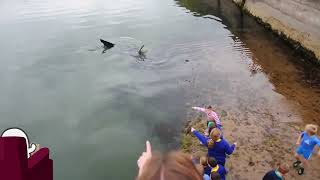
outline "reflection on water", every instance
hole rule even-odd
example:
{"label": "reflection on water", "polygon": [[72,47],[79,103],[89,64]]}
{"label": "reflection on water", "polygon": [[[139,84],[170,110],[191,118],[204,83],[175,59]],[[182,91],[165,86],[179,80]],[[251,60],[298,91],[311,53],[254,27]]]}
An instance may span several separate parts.
{"label": "reflection on water", "polygon": [[206,18],[209,16],[218,16],[223,24],[235,35],[232,37],[235,42],[237,51],[244,51],[245,56],[242,58],[247,61],[249,69],[253,75],[260,71],[264,72],[275,87],[274,90],[285,96],[291,100],[299,102],[301,106],[299,109],[305,120],[309,122],[317,122],[316,117],[320,115],[316,109],[320,106],[320,97],[319,93],[320,81],[320,70],[313,64],[308,62],[296,52],[287,46],[287,44],[272,33],[266,33],[266,30],[261,26],[257,25],[254,19],[246,15],[230,1],[222,1],[218,0],[212,1],[183,0],[176,2],[180,5],[201,17]]}
{"label": "reflection on water", "polygon": [[[211,104],[230,111],[241,111],[245,108],[261,107],[272,111],[277,109],[276,104],[281,105],[283,114],[296,108],[297,112],[292,120],[312,119],[320,115],[311,105],[319,108],[319,90],[309,84],[302,67],[293,63],[298,57],[277,38],[256,24],[254,20],[244,15],[228,1],[212,1],[210,6],[197,0],[183,0],[179,1],[165,0],[114,1],[110,0],[41,0],[19,1],[4,0],[0,2],[0,35],[1,39],[0,72],[0,111],[2,118],[0,127],[19,126],[26,130],[34,141],[50,147],[54,161],[55,179],[132,179],[136,174],[136,159],[142,150],[145,139],[150,139],[157,149],[170,149],[178,147],[179,133],[190,105]],[[102,54],[100,38],[116,43],[115,47]],[[137,59],[139,49],[143,44],[147,53],[144,62]],[[300,102],[300,106],[292,106],[291,100]]]}
{"label": "reflection on water", "polygon": [[[229,36],[233,39],[233,53],[238,55],[235,57],[226,53],[222,55],[225,59],[231,58],[235,61],[226,63],[220,68],[224,71],[237,61],[238,66],[233,68],[232,73],[243,70],[239,64],[247,64],[247,69],[251,75],[245,78],[244,74],[239,73],[238,76],[233,75],[229,72],[224,72],[222,76],[216,75],[212,76],[211,80],[221,78],[222,81],[213,84],[219,86],[215,88],[209,87],[206,94],[211,93],[207,96],[208,101],[202,100],[202,102],[218,104],[217,109],[227,110],[229,116],[225,120],[233,119],[233,122],[227,121],[224,122],[228,129],[233,131],[225,134],[235,141],[239,141],[241,145],[237,152],[243,156],[229,160],[229,168],[233,167],[231,173],[229,173],[229,179],[259,179],[270,165],[259,161],[262,160],[271,162],[280,158],[287,162],[291,162],[294,146],[295,137],[300,130],[298,127],[306,123],[319,123],[320,91],[320,69],[316,66],[306,60],[279,38],[272,33],[267,31],[256,23],[254,19],[244,14],[230,1],[224,1],[216,0],[212,1],[204,0],[200,1],[192,0],[183,0],[176,3],[185,8],[197,17],[204,18],[218,16],[222,21],[211,18],[216,22],[222,22],[233,35]],[[314,160],[308,174],[307,179],[311,179],[319,176],[319,161]],[[195,88],[196,92],[191,94],[201,96],[206,93],[197,94],[197,90],[205,86],[198,81]],[[257,163],[252,167],[245,167],[248,159],[254,159]],[[301,179],[293,172],[288,175],[288,179]],[[224,84],[228,83],[224,81],[229,81],[230,86],[223,86],[225,88],[219,88]],[[200,102],[197,98],[194,102]],[[273,141],[270,149],[270,141]],[[195,117],[192,113],[190,117]],[[213,31],[212,35],[217,32]],[[253,135],[254,139],[250,140]],[[250,82],[246,81],[248,78]]]}

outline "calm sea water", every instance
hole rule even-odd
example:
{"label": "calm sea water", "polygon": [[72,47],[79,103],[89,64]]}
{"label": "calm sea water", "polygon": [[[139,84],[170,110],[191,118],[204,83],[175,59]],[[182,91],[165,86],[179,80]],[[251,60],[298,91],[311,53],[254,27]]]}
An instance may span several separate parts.
{"label": "calm sea water", "polygon": [[[286,75],[294,78],[288,84],[299,83],[299,79],[308,80],[305,76],[305,71],[293,62],[302,60],[299,56],[293,53],[284,43],[261,27],[251,18],[244,15],[232,3],[216,0],[209,6],[196,0],[117,0],[1,0],[0,5],[0,98],[1,130],[14,126],[20,127],[27,131],[32,141],[50,148],[54,164],[54,176],[56,180],[71,179],[83,180],[88,179],[96,180],[105,179],[114,180],[134,178],[137,172],[136,161],[143,149],[145,140],[150,139],[155,149],[165,150],[178,148],[181,128],[186,119],[191,105],[213,104],[221,109],[240,109],[245,106],[253,108],[258,102],[271,111],[276,108],[273,104],[280,104],[287,111],[298,111],[292,104],[289,96],[278,85],[278,81],[271,78],[270,73],[277,72],[279,76]],[[100,38],[113,42],[116,46],[102,54]],[[141,45],[145,45],[147,59],[141,61],[137,56],[137,52]],[[301,85],[300,88],[314,93],[311,86]],[[301,120],[305,113],[296,114],[296,119]]]}

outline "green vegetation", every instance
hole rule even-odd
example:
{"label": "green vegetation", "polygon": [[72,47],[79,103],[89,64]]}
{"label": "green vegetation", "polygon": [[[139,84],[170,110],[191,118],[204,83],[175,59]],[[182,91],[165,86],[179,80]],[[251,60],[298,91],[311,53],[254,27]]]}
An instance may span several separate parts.
{"label": "green vegetation", "polygon": [[181,143],[181,149],[183,152],[190,153],[195,156],[198,157],[202,155],[206,154],[207,150],[205,147],[201,146],[200,145],[198,139],[189,131],[191,131],[191,127],[193,127],[197,130],[201,132],[202,132],[205,130],[206,126],[206,121],[200,118],[193,120],[187,122],[183,134],[182,132]]}

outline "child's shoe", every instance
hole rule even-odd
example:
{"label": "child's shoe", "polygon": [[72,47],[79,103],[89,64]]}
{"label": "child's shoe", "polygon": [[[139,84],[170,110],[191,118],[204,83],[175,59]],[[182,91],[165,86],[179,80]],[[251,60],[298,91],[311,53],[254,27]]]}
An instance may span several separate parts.
{"label": "child's shoe", "polygon": [[304,168],[303,167],[299,167],[298,170],[297,170],[299,175],[302,175],[304,172]]}
{"label": "child's shoe", "polygon": [[297,161],[293,163],[293,167],[296,168],[301,164],[301,161]]}

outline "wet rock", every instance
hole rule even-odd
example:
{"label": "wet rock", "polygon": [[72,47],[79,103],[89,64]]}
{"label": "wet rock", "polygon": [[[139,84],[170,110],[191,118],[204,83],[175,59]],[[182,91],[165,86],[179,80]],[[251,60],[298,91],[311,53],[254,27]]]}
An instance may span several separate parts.
{"label": "wet rock", "polygon": [[240,179],[240,175],[238,174],[233,175],[235,176],[235,179]]}
{"label": "wet rock", "polygon": [[250,161],[248,165],[250,166],[254,166],[256,164],[252,161]]}
{"label": "wet rock", "polygon": [[220,114],[221,117],[226,117],[228,115],[226,111],[224,110],[222,110]]}

